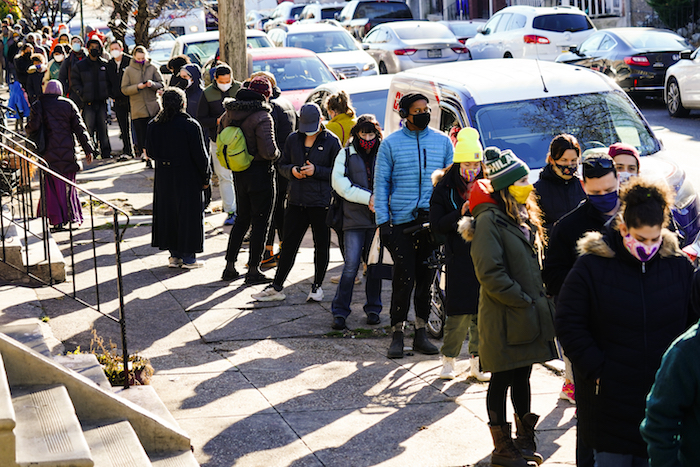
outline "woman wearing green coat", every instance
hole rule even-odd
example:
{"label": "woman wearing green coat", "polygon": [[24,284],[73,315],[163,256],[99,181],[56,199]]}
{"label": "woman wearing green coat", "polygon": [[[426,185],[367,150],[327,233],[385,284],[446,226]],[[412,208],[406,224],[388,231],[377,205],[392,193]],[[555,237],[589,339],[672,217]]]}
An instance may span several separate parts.
{"label": "woman wearing green coat", "polygon": [[[543,231],[537,206],[528,179],[529,167],[509,150],[502,151],[493,147],[484,150],[486,180],[478,181],[470,196],[470,209],[473,216],[473,222],[462,221],[460,228],[464,237],[472,240],[471,254],[480,288],[478,320],[482,369],[493,372],[487,395],[489,423],[495,447],[492,456],[492,465],[526,467],[528,461],[543,462],[542,456],[535,452],[534,428],[540,416],[530,413],[531,395],[529,381],[533,363],[544,362],[556,357],[556,349],[554,344],[553,305],[546,296],[540,270],[540,260],[543,249]],[[512,440],[511,425],[506,420],[506,394],[510,386],[517,430],[517,438]]]}

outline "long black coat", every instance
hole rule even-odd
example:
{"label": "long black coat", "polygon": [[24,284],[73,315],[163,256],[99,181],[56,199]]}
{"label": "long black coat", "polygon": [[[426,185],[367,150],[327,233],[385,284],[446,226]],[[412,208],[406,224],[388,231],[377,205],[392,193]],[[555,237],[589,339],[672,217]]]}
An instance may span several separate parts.
{"label": "long black coat", "polygon": [[[459,164],[454,164],[448,172],[438,171],[433,174],[433,182],[436,183],[430,202],[430,223],[433,230],[445,236],[446,274],[446,312],[447,316],[474,314],[478,314],[479,286],[471,256],[471,242],[466,242],[457,229],[457,223],[462,217],[461,210],[463,203],[457,189],[457,177],[460,177],[459,170]],[[466,215],[471,215],[467,210]]]}
{"label": "long black coat", "polygon": [[539,179],[534,185],[537,194],[539,205],[542,211],[544,219],[543,224],[548,233],[556,221],[578,206],[586,197],[579,178],[575,177],[569,180],[564,180],[555,173],[550,164],[547,164],[540,173]]}
{"label": "long black coat", "polygon": [[39,130],[40,125],[44,126],[46,142],[46,149],[43,155],[52,169],[64,175],[77,172],[79,167],[76,161],[74,135],[77,137],[85,153],[94,153],[86,127],[76,105],[70,100],[60,96],[49,94],[43,94],[38,99],[42,109],[42,118],[39,118],[36,105],[32,106],[26,129],[28,133],[33,133]]}
{"label": "long black coat", "polygon": [[587,234],[578,245],[582,254],[567,277],[558,298],[555,324],[558,337],[574,368],[579,432],[588,446],[599,451],[647,457],[646,445],[640,436],[639,427],[644,417],[646,396],[651,388],[663,354],[668,347],[692,322],[689,312],[693,267],[679,248],[676,237],[665,229],[663,233],[663,241],[660,251],[644,264],[632,256],[623,246],[620,234],[612,228],[607,228],[605,237],[599,232]]}
{"label": "long black coat", "polygon": [[83,103],[96,103],[105,102],[109,96],[108,92],[107,61],[99,56],[95,61],[89,57],[80,61],[73,66],[71,70],[71,80],[72,86],[71,91],[76,93]]}
{"label": "long black coat", "polygon": [[209,184],[211,173],[209,155],[199,123],[185,113],[180,113],[168,122],[151,121],[148,125],[147,136],[147,150],[150,158],[156,161],[154,188],[153,215],[152,246],[165,250],[172,250],[184,253],[198,253],[203,251],[204,234],[203,219],[204,186]]}

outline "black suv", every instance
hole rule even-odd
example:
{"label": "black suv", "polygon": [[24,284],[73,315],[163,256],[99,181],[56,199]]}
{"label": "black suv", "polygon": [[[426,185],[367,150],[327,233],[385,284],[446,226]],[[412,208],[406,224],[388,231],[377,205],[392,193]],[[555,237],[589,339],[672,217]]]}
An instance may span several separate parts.
{"label": "black suv", "polygon": [[413,16],[410,9],[404,1],[397,0],[393,1],[361,0],[351,0],[338,15],[337,19],[341,24],[345,28],[356,38],[360,40],[376,25],[388,22],[408,20],[412,20]]}

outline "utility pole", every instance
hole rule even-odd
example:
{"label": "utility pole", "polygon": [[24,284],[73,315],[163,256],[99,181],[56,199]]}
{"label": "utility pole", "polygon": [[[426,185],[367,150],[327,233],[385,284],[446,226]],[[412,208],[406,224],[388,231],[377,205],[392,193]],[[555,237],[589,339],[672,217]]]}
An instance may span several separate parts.
{"label": "utility pole", "polygon": [[219,42],[221,59],[232,68],[233,76],[235,80],[242,81],[246,79],[249,75],[247,68],[247,60],[246,53],[247,47],[246,43],[245,4],[244,0],[219,0],[218,7],[219,32],[220,36]]}

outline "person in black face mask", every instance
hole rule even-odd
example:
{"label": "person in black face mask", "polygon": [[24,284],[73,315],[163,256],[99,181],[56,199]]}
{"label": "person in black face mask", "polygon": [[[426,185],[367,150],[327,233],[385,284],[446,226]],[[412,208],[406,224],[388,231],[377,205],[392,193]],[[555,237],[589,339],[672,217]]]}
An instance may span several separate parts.
{"label": "person in black face mask", "polygon": [[[619,186],[617,172],[612,158],[604,154],[593,154],[584,158],[582,165],[583,179],[583,190],[588,198],[575,209],[560,219],[550,231],[548,246],[543,267],[542,275],[548,294],[555,297],[555,304],[565,279],[578,257],[577,242],[587,232],[604,232],[607,223],[618,211],[620,204],[618,193]],[[593,467],[593,451],[577,438],[577,466]],[[570,396],[573,401],[575,397],[572,381],[575,377],[575,371],[568,363],[567,377],[570,381],[571,392]]]}
{"label": "person in black face mask", "polygon": [[99,140],[100,152],[103,159],[111,157],[111,148],[107,132],[106,120],[107,116],[108,80],[107,70],[108,62],[103,57],[103,47],[101,41],[95,37],[88,41],[88,59],[79,62],[71,69],[71,78],[72,88],[83,103],[83,115],[88,131],[92,138]]}

